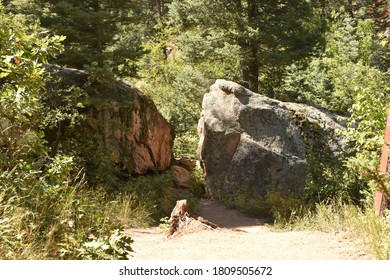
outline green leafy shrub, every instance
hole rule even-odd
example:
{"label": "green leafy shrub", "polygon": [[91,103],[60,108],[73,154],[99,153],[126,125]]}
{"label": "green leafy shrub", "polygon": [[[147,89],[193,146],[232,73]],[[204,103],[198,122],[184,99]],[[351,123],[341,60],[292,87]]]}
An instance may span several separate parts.
{"label": "green leafy shrub", "polygon": [[275,223],[285,223],[294,219],[295,219],[295,216],[302,216],[309,206],[310,205],[305,205],[303,200],[295,196],[291,195],[287,196],[283,196],[280,192],[272,190],[267,192],[266,197],[266,204],[268,204],[271,213]]}
{"label": "green leafy shrub", "polygon": [[169,229],[171,225],[169,221],[169,217],[164,217],[160,219],[159,228],[162,229],[160,230],[166,234],[170,233],[169,232]]}
{"label": "green leafy shrub", "polygon": [[[125,207],[123,202],[119,207],[126,212],[118,216],[119,211],[112,211],[111,206],[117,202],[112,198],[106,198],[106,192],[88,189],[82,179],[72,177],[72,161],[66,157],[61,158],[57,157],[54,161],[48,165],[47,174],[40,173],[38,178],[37,172],[19,173],[17,169],[12,173],[3,173],[1,177],[0,191],[1,203],[1,222],[0,229],[4,242],[0,246],[0,256],[4,259],[20,258],[25,259],[78,259],[92,256],[92,250],[83,251],[85,243],[91,241],[91,236],[96,236],[96,240],[103,242],[111,232],[130,224],[123,221],[123,217],[130,219],[135,216],[139,216],[138,220],[148,220],[144,212],[137,213],[137,204]],[[124,250],[128,251],[131,242],[126,236],[117,241],[114,236],[103,246],[107,252],[114,252],[110,258],[123,257],[119,255],[120,247]],[[103,258],[103,254],[95,258]],[[128,201],[133,201],[130,196]]]}
{"label": "green leafy shrub", "polygon": [[230,78],[237,77],[237,60],[231,58],[232,50],[231,45],[227,45],[221,50],[220,57],[224,56],[223,60],[216,61],[210,60],[202,62],[198,61],[195,62],[183,54],[183,47],[187,50],[192,48],[184,44],[179,45],[176,30],[167,26],[165,27],[159,26],[158,32],[145,44],[145,49],[149,51],[139,62],[139,71],[142,81],[137,80],[133,82],[151,97],[164,117],[171,123],[174,128],[175,132],[174,155],[178,157],[183,156],[195,156],[198,142],[197,124],[201,113],[201,106],[204,93],[206,93],[217,77],[221,77]]}
{"label": "green leafy shrub", "polygon": [[95,260],[124,260],[128,259],[131,252],[133,251],[130,245],[133,241],[130,237],[124,235],[116,228],[109,237],[103,238],[91,238],[91,241],[85,242],[82,245],[81,249],[79,249],[82,259]]}
{"label": "green leafy shrub", "polygon": [[199,165],[196,165],[195,169],[192,171],[190,173],[189,183],[192,187],[191,192],[195,197],[201,198],[205,196],[206,195],[205,188],[205,182],[204,173],[202,169]]}
{"label": "green leafy shrub", "polygon": [[[386,108],[389,102],[390,90],[388,83],[389,77],[388,50],[382,46],[374,21],[363,17],[352,17],[342,8],[332,13],[328,23],[329,29],[325,36],[326,42],[325,49],[307,60],[303,64],[290,66],[280,95],[294,96],[298,101],[316,104],[338,112],[345,116],[347,128],[342,134],[347,145],[344,149],[342,157],[329,157],[327,152],[317,146],[312,150],[308,150],[308,174],[307,187],[308,195],[316,200],[332,200],[332,197],[342,197],[344,201],[351,201],[355,203],[368,202],[367,206],[371,207],[371,203],[366,200],[366,196],[372,196],[378,186],[374,186],[375,182],[364,175],[368,173],[366,167],[374,171],[379,162],[380,149],[383,143],[383,136],[386,119]],[[317,141],[304,131],[306,140]],[[359,13],[365,12],[361,9]],[[322,151],[319,155],[318,150]]]}
{"label": "green leafy shrub", "polygon": [[159,221],[161,217],[163,217],[170,213],[174,206],[171,200],[173,192],[173,188],[174,177],[173,172],[170,170],[160,174],[154,174],[151,176],[142,176],[131,178],[126,182],[122,186],[118,191],[123,195],[127,194],[135,198],[134,199],[145,203],[144,207],[148,208],[151,214],[151,218],[155,221]]}
{"label": "green leafy shrub", "polygon": [[[37,25],[25,25],[22,20],[16,21],[13,16],[4,13],[0,4],[0,102],[2,106],[0,113],[0,236],[0,259],[41,259],[122,258],[130,251],[131,238],[119,236],[118,229],[131,223],[126,219],[139,215],[138,221],[149,219],[142,206],[137,213],[138,205],[132,202],[132,198],[119,195],[110,198],[102,189],[91,190],[87,187],[83,171],[78,168],[72,155],[61,154],[61,149],[55,145],[51,147],[47,139],[57,139],[48,137],[48,133],[62,124],[76,125],[80,118],[77,110],[83,106],[79,102],[83,95],[82,91],[70,87],[57,91],[53,88],[45,88],[49,78],[45,73],[42,63],[47,61],[48,57],[62,50],[61,41],[64,37],[56,36],[51,37]],[[92,237],[102,246],[91,249],[88,245]],[[122,211],[112,212],[112,204],[119,204]]]}

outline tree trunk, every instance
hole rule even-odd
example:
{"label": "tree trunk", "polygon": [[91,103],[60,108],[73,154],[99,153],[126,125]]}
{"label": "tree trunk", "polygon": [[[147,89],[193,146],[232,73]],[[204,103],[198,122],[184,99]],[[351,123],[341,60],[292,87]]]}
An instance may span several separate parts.
{"label": "tree trunk", "polygon": [[248,78],[249,88],[251,91],[258,92],[258,86],[259,82],[258,78],[259,74],[259,67],[257,57],[258,48],[256,42],[251,42],[250,47],[249,45],[250,52],[250,56],[248,62],[248,72],[247,74]]}
{"label": "tree trunk", "polygon": [[[241,67],[241,71],[242,79],[246,87],[248,87],[251,91],[258,92],[258,88],[259,80],[258,81],[259,73],[258,50],[258,43],[256,38],[247,38],[242,41],[243,45],[241,45],[243,49],[247,51]],[[249,24],[252,25],[256,25],[256,18],[258,14],[258,5],[256,0],[248,1],[247,15]]]}
{"label": "tree trunk", "polygon": [[157,0],[157,5],[159,20],[162,21],[163,13],[163,0]]}
{"label": "tree trunk", "polygon": [[353,4],[352,0],[348,0],[348,12],[352,19],[353,17],[354,19],[354,15]]}
{"label": "tree trunk", "polygon": [[[95,39],[95,49],[98,55],[97,56],[97,64],[99,68],[103,68],[104,64],[103,50],[103,46],[102,37],[103,27],[101,22],[97,22],[95,25],[96,38]],[[100,4],[99,0],[94,0],[93,5],[94,10],[97,14],[100,10]]]}

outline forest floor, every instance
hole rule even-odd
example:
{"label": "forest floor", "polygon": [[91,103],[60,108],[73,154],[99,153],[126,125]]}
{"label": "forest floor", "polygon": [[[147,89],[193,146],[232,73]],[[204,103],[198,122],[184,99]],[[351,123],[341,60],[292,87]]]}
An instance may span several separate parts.
{"label": "forest floor", "polygon": [[178,232],[167,238],[167,233],[158,227],[146,228],[135,228],[126,230],[127,234],[131,236],[134,241],[132,247],[134,251],[131,258],[135,260],[226,260],[251,259],[286,260],[367,260],[375,258],[365,251],[363,245],[357,240],[352,240],[347,233],[326,233],[318,231],[278,231],[272,230],[272,226],[266,225],[263,221],[248,217],[235,210],[229,209],[219,203],[207,200],[200,200],[200,216],[218,225],[217,229],[208,228],[198,223],[191,223]]}

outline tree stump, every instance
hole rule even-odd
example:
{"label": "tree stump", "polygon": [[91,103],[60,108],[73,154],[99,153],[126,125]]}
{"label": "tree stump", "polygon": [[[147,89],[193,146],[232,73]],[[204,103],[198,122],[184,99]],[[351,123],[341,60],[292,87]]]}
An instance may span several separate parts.
{"label": "tree stump", "polygon": [[186,213],[190,214],[188,213],[190,212],[187,204],[187,200],[180,200],[176,202],[176,205],[171,213],[171,220],[173,216],[182,216]]}
{"label": "tree stump", "polygon": [[171,235],[182,228],[190,222],[190,218],[189,209],[187,204],[187,200],[180,200],[176,202],[176,205],[171,213],[170,219],[169,220],[170,224],[169,231],[169,235]]}
{"label": "tree stump", "polygon": [[207,220],[202,217],[191,217],[188,205],[187,204],[187,200],[181,200],[176,202],[176,205],[171,213],[170,219],[169,220],[170,224],[169,231],[169,236],[171,236],[185,227],[190,223],[192,222],[196,222],[202,225],[206,228],[216,229],[217,225]]}

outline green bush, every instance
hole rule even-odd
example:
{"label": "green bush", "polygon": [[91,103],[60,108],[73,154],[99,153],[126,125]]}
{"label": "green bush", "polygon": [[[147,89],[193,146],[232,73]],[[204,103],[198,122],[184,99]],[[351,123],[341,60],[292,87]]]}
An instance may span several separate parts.
{"label": "green bush", "polygon": [[[3,106],[0,115],[0,259],[40,259],[123,258],[130,250],[131,239],[122,235],[119,230],[130,223],[131,216],[139,216],[135,221],[148,220],[148,215],[142,207],[132,202],[132,197],[116,196],[111,198],[101,189],[91,189],[87,187],[83,171],[78,168],[72,155],[61,154],[61,149],[55,144],[57,140],[56,136],[49,138],[48,134],[65,123],[76,125],[80,118],[77,110],[83,106],[79,102],[84,93],[71,87],[58,90],[46,86],[49,79],[42,66],[49,56],[59,53],[62,49],[61,41],[65,38],[58,36],[50,36],[37,25],[25,25],[22,20],[16,21],[12,15],[5,14],[0,4],[0,102]],[[110,206],[116,203],[121,210],[113,213]],[[95,240],[101,245],[91,249],[91,240]],[[53,140],[48,144],[47,139]]]}
{"label": "green bush", "polygon": [[[57,157],[47,165],[47,172],[32,171],[26,172],[17,168],[10,172],[4,172],[0,177],[0,192],[1,204],[0,229],[2,241],[0,247],[0,258],[5,259],[80,259],[86,257],[91,258],[91,247],[88,251],[85,247],[88,242],[108,240],[102,247],[108,252],[114,252],[109,258],[123,258],[125,252],[129,251],[131,240],[115,231],[131,224],[121,219],[136,217],[138,221],[147,221],[148,217],[138,205],[126,205],[123,201],[119,203],[112,199],[106,197],[106,192],[88,189],[82,178],[71,176],[72,170],[72,162],[70,157]],[[111,209],[112,204],[122,204],[117,207],[122,209],[122,213]],[[100,255],[99,258],[109,255]],[[127,200],[132,201],[131,196]],[[121,256],[118,252],[122,252]]]}
{"label": "green bush", "polygon": [[92,241],[84,242],[81,249],[79,249],[81,255],[83,259],[94,260],[124,260],[128,259],[131,252],[133,251],[130,245],[133,241],[130,237],[122,235],[120,231],[116,228],[109,237],[104,239],[100,238],[91,238]]}
{"label": "green bush", "polygon": [[195,169],[192,171],[190,173],[189,183],[192,187],[191,192],[195,197],[200,198],[204,197],[206,195],[205,188],[205,182],[204,173],[202,169],[199,165],[196,165]]}
{"label": "green bush", "polygon": [[[382,46],[376,27],[376,23],[371,19],[352,17],[343,8],[338,11],[334,11],[328,22],[329,30],[325,35],[326,41],[325,49],[302,63],[289,66],[284,85],[281,89],[281,96],[295,96],[298,101],[308,103],[313,103],[338,112],[345,116],[347,130],[341,132],[347,145],[344,147],[343,156],[336,158],[327,156],[328,152],[317,146],[312,150],[308,150],[308,174],[307,187],[308,195],[318,201],[331,200],[336,197],[342,197],[344,201],[351,201],[355,203],[360,203],[375,192],[375,182],[366,176],[368,168],[374,171],[379,162],[380,149],[383,143],[383,136],[386,120],[386,108],[389,102],[390,90],[388,83],[389,78],[388,59],[389,50]],[[305,138],[311,141],[318,141],[306,133]]]}
{"label": "green bush", "polygon": [[142,207],[149,209],[150,216],[155,222],[161,220],[159,219],[170,213],[174,206],[171,200],[173,192],[173,188],[174,177],[173,172],[170,170],[160,174],[155,174],[148,176],[142,176],[131,178],[123,184],[118,191],[123,195],[128,195],[134,197],[135,200],[145,203]]}

